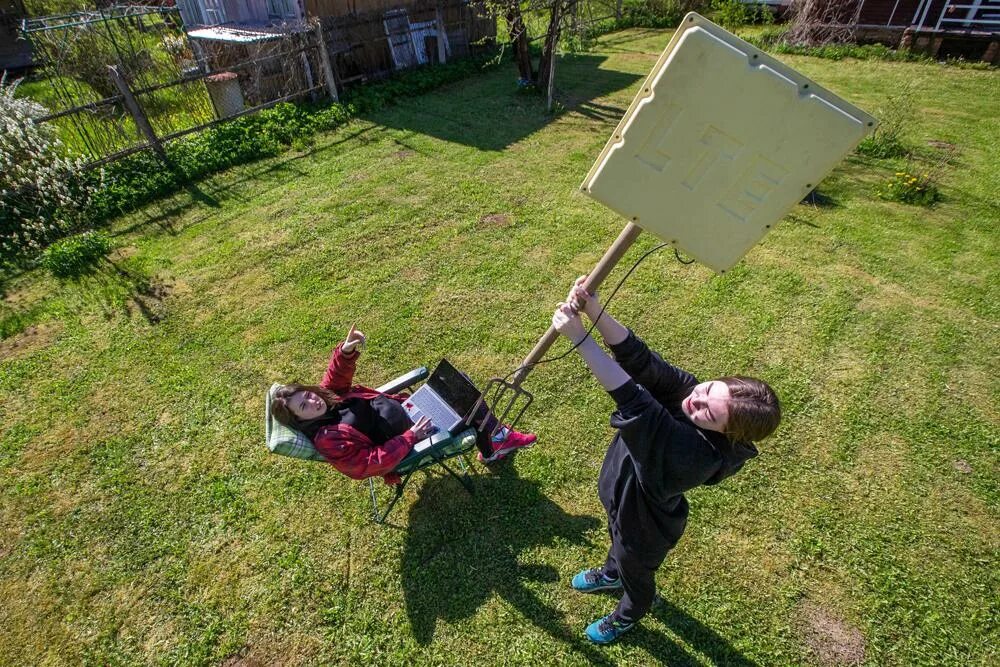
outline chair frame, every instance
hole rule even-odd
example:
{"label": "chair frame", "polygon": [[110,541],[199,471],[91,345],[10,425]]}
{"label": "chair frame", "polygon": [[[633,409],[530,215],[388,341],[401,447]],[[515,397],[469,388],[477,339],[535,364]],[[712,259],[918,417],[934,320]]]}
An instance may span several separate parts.
{"label": "chair frame", "polygon": [[[414,473],[421,471],[429,475],[428,469],[437,463],[452,477],[457,480],[470,495],[475,494],[469,474],[470,468],[466,459],[466,454],[473,449],[474,445],[461,451],[447,455],[440,455],[432,445],[428,450],[424,460],[407,472],[400,483],[395,485],[395,491],[384,511],[380,511],[375,488],[376,484],[374,476],[368,478],[369,491],[372,504],[372,517],[376,524],[383,524],[400,498]],[[378,392],[392,394],[406,390],[429,376],[427,367],[419,367],[377,388]],[[457,458],[461,474],[456,473],[445,461],[450,458]]]}

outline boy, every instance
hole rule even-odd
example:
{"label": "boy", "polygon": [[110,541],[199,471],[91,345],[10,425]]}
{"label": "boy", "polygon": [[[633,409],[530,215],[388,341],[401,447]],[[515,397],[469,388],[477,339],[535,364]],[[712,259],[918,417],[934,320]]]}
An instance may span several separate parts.
{"label": "boy", "polygon": [[[772,389],[759,379],[726,377],[700,384],[692,374],[668,364],[629,330],[603,311],[596,294],[589,294],[582,288],[583,276],[573,285],[567,303],[560,303],[552,318],[556,330],[571,340],[596,378],[615,400],[617,408],[611,415],[611,425],[619,429],[608,449],[599,478],[599,496],[607,512],[611,546],[604,566],[580,572],[572,580],[573,589],[588,593],[612,589],[623,593],[615,611],[587,626],[586,635],[592,642],[603,644],[613,642],[648,612],[656,596],[654,573],[685,530],[688,508],[684,492],[704,484],[715,484],[738,471],[757,451],[751,441],[769,436],[780,422],[780,406]],[[583,309],[615,356],[611,359],[587,333],[578,314]]]}

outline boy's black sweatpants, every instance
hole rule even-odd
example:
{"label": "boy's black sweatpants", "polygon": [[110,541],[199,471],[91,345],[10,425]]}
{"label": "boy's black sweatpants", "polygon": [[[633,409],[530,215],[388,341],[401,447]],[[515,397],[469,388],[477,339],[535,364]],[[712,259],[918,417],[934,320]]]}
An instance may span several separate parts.
{"label": "boy's black sweatpants", "polygon": [[615,615],[622,620],[628,622],[635,622],[642,618],[651,608],[656,596],[655,573],[669,550],[663,550],[662,554],[647,553],[640,556],[626,551],[616,539],[609,524],[612,544],[602,571],[610,578],[620,578],[624,588],[624,592],[615,610]]}

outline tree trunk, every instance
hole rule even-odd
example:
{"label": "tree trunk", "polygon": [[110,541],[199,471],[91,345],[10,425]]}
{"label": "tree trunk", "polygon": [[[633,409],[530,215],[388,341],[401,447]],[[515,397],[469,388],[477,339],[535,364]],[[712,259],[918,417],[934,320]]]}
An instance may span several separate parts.
{"label": "tree trunk", "polygon": [[533,68],[529,46],[529,38],[525,27],[518,0],[510,0],[505,17],[515,51],[515,59],[518,67],[520,79],[534,83],[536,77]]}
{"label": "tree trunk", "polygon": [[550,19],[539,66],[538,86],[542,88],[548,88],[548,80],[551,69],[551,59],[554,58],[561,34],[562,17],[568,11],[572,11],[577,4],[577,0],[567,0],[564,5],[561,0],[556,0],[551,7]]}

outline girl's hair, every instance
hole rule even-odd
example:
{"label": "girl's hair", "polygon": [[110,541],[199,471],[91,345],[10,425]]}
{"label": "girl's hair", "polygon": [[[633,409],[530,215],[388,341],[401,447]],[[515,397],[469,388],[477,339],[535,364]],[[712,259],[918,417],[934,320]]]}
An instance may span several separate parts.
{"label": "girl's hair", "polygon": [[781,410],[778,398],[770,386],[761,380],[740,376],[728,376],[717,379],[728,386],[730,394],[728,405],[728,417],[725,432],[732,441],[759,441],[771,435],[778,427],[781,417]]}
{"label": "girl's hair", "polygon": [[276,420],[285,425],[298,430],[302,430],[303,423],[292,411],[288,404],[293,395],[301,391],[310,391],[321,397],[326,404],[328,409],[334,406],[340,400],[336,393],[323,387],[314,385],[289,384],[284,386],[276,392],[271,401],[271,414]]}

